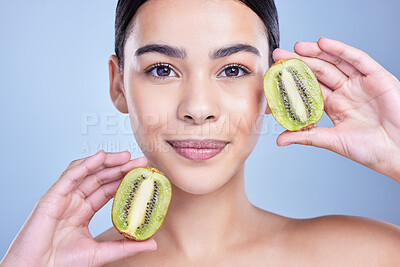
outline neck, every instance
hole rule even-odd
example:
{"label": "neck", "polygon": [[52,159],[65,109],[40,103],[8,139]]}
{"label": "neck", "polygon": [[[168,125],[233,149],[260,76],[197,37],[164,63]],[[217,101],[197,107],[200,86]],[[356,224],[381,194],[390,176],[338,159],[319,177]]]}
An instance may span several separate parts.
{"label": "neck", "polygon": [[182,251],[188,257],[193,258],[197,255],[211,251],[216,251],[219,247],[229,245],[243,238],[243,233],[237,229],[244,229],[249,219],[259,220],[257,209],[248,200],[245,192],[244,181],[244,164],[239,172],[233,177],[223,186],[216,191],[205,195],[194,195],[183,191],[173,185],[173,192],[171,202],[166,217],[160,230],[159,237],[166,237],[158,241],[169,243],[168,246],[175,245],[178,251]]}

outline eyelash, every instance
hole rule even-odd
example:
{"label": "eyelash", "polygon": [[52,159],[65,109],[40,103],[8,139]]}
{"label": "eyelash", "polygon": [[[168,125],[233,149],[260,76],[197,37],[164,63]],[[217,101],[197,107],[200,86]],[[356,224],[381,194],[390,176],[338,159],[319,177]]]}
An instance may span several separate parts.
{"label": "eyelash", "polygon": [[[157,79],[165,79],[171,76],[156,76],[150,73],[154,70],[159,67],[167,67],[174,71],[175,73],[177,72],[173,66],[168,63],[158,62],[157,62],[144,70],[144,73],[153,77]],[[232,79],[236,79],[245,77],[251,74],[252,73],[248,68],[243,65],[239,63],[233,63],[224,67],[220,73],[221,73],[232,67],[236,67],[241,69],[242,70],[244,74],[240,76],[223,76]]]}
{"label": "eyelash", "polygon": [[169,77],[169,76],[164,77],[160,76],[156,76],[150,73],[153,71],[153,70],[159,67],[167,67],[171,69],[176,73],[176,71],[174,67],[171,67],[173,66],[167,63],[159,62],[150,66],[144,70],[145,74],[149,75],[157,79],[165,79]]}
{"label": "eyelash", "polygon": [[251,74],[252,73],[248,68],[243,65],[239,63],[231,63],[233,64],[228,64],[228,65],[224,67],[220,73],[221,73],[232,67],[236,67],[241,69],[243,71],[243,75],[239,76],[224,76],[233,79],[237,79],[245,77]]}

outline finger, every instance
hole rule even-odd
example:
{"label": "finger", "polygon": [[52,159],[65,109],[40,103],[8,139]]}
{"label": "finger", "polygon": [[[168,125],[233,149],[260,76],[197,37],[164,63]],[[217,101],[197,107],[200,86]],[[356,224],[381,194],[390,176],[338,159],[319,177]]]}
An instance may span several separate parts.
{"label": "finger", "polygon": [[108,263],[120,260],[134,255],[140,252],[148,251],[152,251],[157,249],[157,245],[154,239],[150,239],[145,241],[138,242],[125,239],[121,240],[104,242],[98,243],[96,257],[94,261],[96,266],[102,266]]}
{"label": "finger", "polygon": [[71,192],[75,187],[77,185],[87,176],[94,172],[94,170],[104,162],[105,158],[105,151],[101,150],[93,155],[87,158],[79,164],[76,165],[64,171],[57,182],[56,182],[52,188],[54,191],[61,195],[65,195]]}
{"label": "finger", "polygon": [[327,102],[327,98],[334,92],[332,90],[322,83],[320,81],[320,86],[322,93],[324,101],[325,102]]}
{"label": "finger", "polygon": [[85,157],[85,158],[78,159],[73,161],[68,165],[66,169],[72,168],[72,167],[77,165],[81,163],[83,161],[87,159],[89,157]]}
{"label": "finger", "polygon": [[90,220],[93,215],[103,207],[110,199],[114,197],[115,194],[121,181],[121,179],[114,181],[101,186],[93,193],[88,197],[84,200],[91,206],[92,211],[89,212],[89,216],[88,220]]}
{"label": "finger", "polygon": [[329,62],[333,64],[348,77],[352,78],[356,76],[362,74],[358,70],[346,61],[338,57],[328,53],[322,50],[321,49],[316,42],[307,42],[301,41],[303,42],[296,42],[294,48],[295,52],[302,56],[309,57],[317,58]]}
{"label": "finger", "polygon": [[91,194],[104,184],[106,184],[116,180],[122,179],[128,172],[134,168],[141,166],[147,166],[147,160],[144,156],[139,158],[125,162],[125,159],[120,161],[115,160],[114,163],[116,166],[107,168],[97,172],[90,175],[85,179],[82,182],[77,188],[82,194],[85,198]]}
{"label": "finger", "polygon": [[366,53],[356,48],[350,46],[339,41],[321,37],[318,42],[318,46],[324,51],[328,53],[338,57],[343,60],[347,61],[349,63],[364,75],[369,75],[374,73],[382,69],[382,66],[380,65],[374,60]]}
{"label": "finger", "polygon": [[338,141],[336,136],[332,127],[314,127],[307,130],[294,132],[286,131],[279,135],[276,141],[278,146],[284,146],[292,144],[298,144],[318,147],[334,151],[337,146]]}
{"label": "finger", "polygon": [[[99,166],[95,171],[96,172],[104,168],[105,167],[110,167],[115,166],[119,164],[123,164],[121,162],[125,160],[125,162],[129,160],[131,156],[130,152],[128,151],[121,151],[123,152],[118,152],[114,153],[106,152],[106,157],[104,162],[103,165]],[[87,159],[87,157],[85,158],[79,159],[71,162],[67,169],[79,164],[86,159]],[[121,159],[121,155],[123,155],[122,157]]]}
{"label": "finger", "polygon": [[103,164],[96,169],[95,172],[97,172],[101,170],[106,168],[115,166],[123,164],[129,161],[131,157],[131,153],[128,151],[123,151],[119,152],[111,153],[106,153],[106,158]]}
{"label": "finger", "polygon": [[317,79],[333,90],[339,89],[348,79],[348,77],[342,73],[339,69],[330,63],[326,62],[326,61],[315,58],[305,57],[301,56],[296,53],[281,49],[275,49],[273,56],[279,59],[285,59],[296,58],[301,60],[305,62],[311,69],[315,75]]}

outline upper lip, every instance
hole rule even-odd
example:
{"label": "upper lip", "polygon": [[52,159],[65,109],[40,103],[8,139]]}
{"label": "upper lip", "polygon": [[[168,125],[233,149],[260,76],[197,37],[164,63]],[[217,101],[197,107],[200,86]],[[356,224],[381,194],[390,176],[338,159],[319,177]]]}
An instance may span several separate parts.
{"label": "upper lip", "polygon": [[198,139],[187,139],[183,140],[168,140],[167,142],[176,148],[186,148],[207,149],[221,149],[225,147],[229,142],[220,140],[212,139],[206,139],[202,140]]}

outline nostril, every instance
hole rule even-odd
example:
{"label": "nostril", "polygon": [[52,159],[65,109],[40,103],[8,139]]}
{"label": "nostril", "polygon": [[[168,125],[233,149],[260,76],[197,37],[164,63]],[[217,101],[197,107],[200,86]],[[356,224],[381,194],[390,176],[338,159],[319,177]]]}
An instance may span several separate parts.
{"label": "nostril", "polygon": [[190,120],[194,120],[193,119],[191,116],[187,115],[185,115],[184,118],[186,118]]}
{"label": "nostril", "polygon": [[189,115],[185,115],[184,118],[197,123],[202,123],[208,120],[214,120],[215,118],[215,116],[214,115],[210,115],[205,118],[201,116],[200,115],[197,119],[194,117]]}

